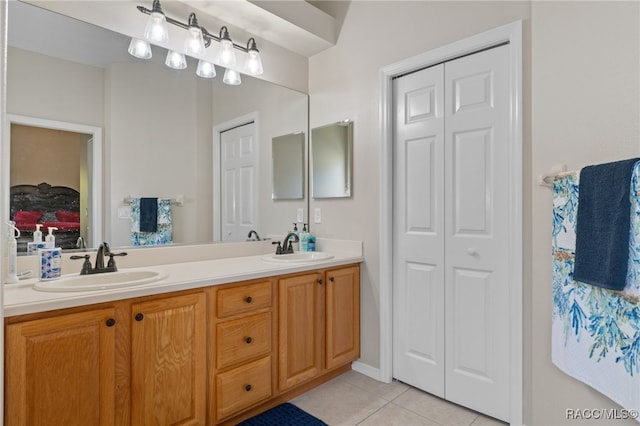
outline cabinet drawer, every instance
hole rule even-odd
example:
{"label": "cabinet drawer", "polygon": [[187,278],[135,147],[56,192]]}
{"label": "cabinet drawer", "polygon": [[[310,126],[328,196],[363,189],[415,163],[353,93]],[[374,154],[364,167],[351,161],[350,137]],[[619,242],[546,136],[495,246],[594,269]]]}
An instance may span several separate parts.
{"label": "cabinet drawer", "polygon": [[217,292],[217,313],[218,317],[223,317],[243,313],[250,312],[258,309],[270,307],[272,302],[272,286],[271,281],[266,281],[257,283],[223,289]]}
{"label": "cabinet drawer", "polygon": [[218,323],[216,328],[217,368],[222,369],[266,354],[271,351],[271,312],[262,313],[241,318]]}
{"label": "cabinet drawer", "polygon": [[271,357],[266,357],[261,359],[217,375],[216,379],[217,411],[217,418],[220,419],[227,417],[240,411],[271,396],[272,385],[271,384]]}

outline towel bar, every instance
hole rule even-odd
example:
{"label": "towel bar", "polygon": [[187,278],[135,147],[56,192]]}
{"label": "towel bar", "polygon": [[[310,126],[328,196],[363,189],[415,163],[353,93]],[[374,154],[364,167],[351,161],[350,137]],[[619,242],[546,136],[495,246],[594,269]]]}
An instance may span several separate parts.
{"label": "towel bar", "polygon": [[[169,199],[172,205],[178,206],[180,207],[184,206],[184,195],[180,194],[175,197],[176,198]],[[122,203],[126,205],[131,204],[132,198],[134,198],[129,195],[125,197],[124,198]]]}
{"label": "towel bar", "polygon": [[559,178],[577,174],[577,171],[567,171],[567,164],[559,164],[552,167],[550,171],[544,174],[537,176],[537,185],[542,186],[553,188],[553,181],[557,178]]}

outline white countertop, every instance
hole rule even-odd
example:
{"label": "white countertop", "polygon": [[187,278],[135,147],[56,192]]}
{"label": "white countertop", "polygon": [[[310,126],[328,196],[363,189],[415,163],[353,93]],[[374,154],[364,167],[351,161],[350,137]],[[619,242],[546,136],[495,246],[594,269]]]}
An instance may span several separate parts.
{"label": "white countertop", "polygon": [[204,287],[241,281],[326,268],[362,262],[364,260],[361,253],[349,251],[343,252],[331,251],[333,258],[327,260],[298,263],[277,263],[264,260],[264,254],[238,257],[128,268],[120,268],[121,271],[138,269],[158,271],[169,274],[166,278],[151,283],[116,289],[73,292],[47,292],[36,290],[32,287],[39,281],[35,279],[23,280],[16,284],[4,284],[4,316],[8,317],[18,315],[93,304],[150,295]]}

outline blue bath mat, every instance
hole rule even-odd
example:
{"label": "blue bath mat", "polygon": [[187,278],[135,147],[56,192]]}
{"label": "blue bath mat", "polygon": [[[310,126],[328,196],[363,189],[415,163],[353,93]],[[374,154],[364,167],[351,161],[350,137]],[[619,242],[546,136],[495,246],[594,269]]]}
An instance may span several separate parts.
{"label": "blue bath mat", "polygon": [[324,422],[309,414],[290,403],[284,403],[239,424],[238,426],[328,426]]}

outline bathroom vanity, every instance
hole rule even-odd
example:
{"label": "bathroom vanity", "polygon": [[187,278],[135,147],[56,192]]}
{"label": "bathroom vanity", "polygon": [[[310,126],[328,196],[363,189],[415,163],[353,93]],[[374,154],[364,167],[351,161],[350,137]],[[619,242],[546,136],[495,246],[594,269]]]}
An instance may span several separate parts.
{"label": "bathroom vanity", "polygon": [[162,280],[133,287],[80,292],[36,291],[30,282],[9,288],[5,293],[5,422],[9,425],[45,424],[86,425],[231,425],[292,398],[350,369],[351,362],[359,357],[360,298],[359,294],[361,254],[337,254],[327,260],[289,263],[269,262],[264,255],[150,266],[163,272]]}

